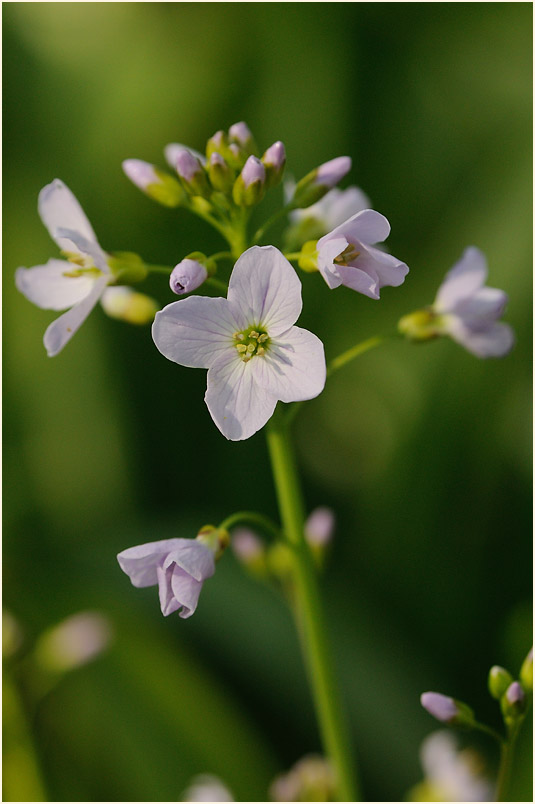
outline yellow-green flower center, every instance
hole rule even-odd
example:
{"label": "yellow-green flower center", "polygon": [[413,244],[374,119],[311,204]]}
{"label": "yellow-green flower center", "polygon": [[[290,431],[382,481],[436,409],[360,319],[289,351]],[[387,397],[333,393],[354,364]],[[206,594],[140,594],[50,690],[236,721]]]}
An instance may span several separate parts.
{"label": "yellow-green flower center", "polygon": [[270,340],[267,332],[258,326],[253,326],[243,331],[238,331],[233,334],[234,343],[235,347],[238,352],[240,357],[244,362],[248,362],[255,356],[264,356],[269,346]]}
{"label": "yellow-green flower center", "polygon": [[61,254],[66,257],[69,262],[75,266],[79,266],[70,271],[63,272],[63,275],[70,278],[78,278],[82,276],[95,277],[95,278],[102,274],[101,270],[95,267],[93,260],[89,255],[85,255],[77,252],[72,252],[62,251]]}
{"label": "yellow-green flower center", "polygon": [[347,265],[358,257],[360,253],[355,248],[354,244],[350,244],[335,258],[334,263],[336,264],[343,265]]}

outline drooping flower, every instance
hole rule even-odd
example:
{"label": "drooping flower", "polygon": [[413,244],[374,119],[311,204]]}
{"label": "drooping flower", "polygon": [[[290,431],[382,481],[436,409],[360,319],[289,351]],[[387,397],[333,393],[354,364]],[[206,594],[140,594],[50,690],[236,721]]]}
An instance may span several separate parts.
{"label": "drooping flower", "polygon": [[160,603],[162,614],[166,616],[180,609],[179,614],[180,618],[188,618],[195,612],[203,582],[215,573],[214,551],[206,544],[196,539],[175,538],[145,544],[127,549],[118,554],[117,559],[121,568],[130,578],[133,585],[139,588],[158,585]]}
{"label": "drooping flower", "polygon": [[242,440],[250,437],[266,423],[273,413],[278,400],[288,402],[311,399],[324,390],[326,367],[322,341],[309,331],[293,326],[302,309],[301,282],[290,264],[274,246],[253,246],[240,256],[231,275],[227,298],[192,297],[172,303],[157,314],[152,331],[155,344],[164,356],[180,365],[208,369],[206,403],[213,420],[222,433],[230,440]]}
{"label": "drooping flower", "polygon": [[493,799],[492,786],[482,773],[483,762],[481,757],[470,749],[458,750],[458,743],[450,732],[440,731],[431,734],[423,741],[420,751],[420,758],[425,778],[409,792],[408,800],[415,801],[467,802],[478,801],[489,801]]}
{"label": "drooping flower", "polygon": [[448,273],[437,294],[433,307],[440,334],[446,334],[478,357],[500,357],[509,352],[514,343],[514,333],[509,325],[499,321],[509,298],[504,291],[484,286],[489,272],[485,256],[477,247],[468,247],[460,259]]}
{"label": "drooping flower", "polygon": [[344,285],[374,299],[380,299],[379,290],[385,286],[398,286],[402,284],[409,270],[407,265],[391,255],[374,247],[376,243],[384,241],[390,233],[389,221],[381,214],[371,209],[367,209],[357,213],[322,237],[317,244],[317,262],[319,271],[331,289]]}
{"label": "drooping flower", "polygon": [[42,309],[63,310],[70,308],[47,328],[44,337],[44,344],[50,357],[58,354],[84,321],[101,297],[107,285],[114,279],[107,261],[107,256],[100,246],[89,222],[76,198],[63,182],[57,179],[40,191],[38,202],[39,215],[50,234],[68,260],[52,259],[45,264],[28,268],[18,268],[15,277],[16,287],[32,302]]}

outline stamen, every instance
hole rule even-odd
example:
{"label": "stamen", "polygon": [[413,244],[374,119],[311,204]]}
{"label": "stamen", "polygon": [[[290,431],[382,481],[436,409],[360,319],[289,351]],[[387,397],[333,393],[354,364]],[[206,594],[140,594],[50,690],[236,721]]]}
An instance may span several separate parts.
{"label": "stamen", "polygon": [[253,330],[249,333],[249,337],[254,339],[258,339],[259,337],[259,333]]}
{"label": "stamen", "polygon": [[243,353],[247,351],[247,347],[243,344],[237,344],[236,346],[237,350],[239,353]]}
{"label": "stamen", "polygon": [[251,353],[251,354],[255,352],[256,346],[255,344],[249,344],[247,347],[247,352]]}
{"label": "stamen", "polygon": [[269,336],[268,335],[264,333],[258,337],[258,341],[259,343],[263,343],[267,340]]}
{"label": "stamen", "polygon": [[256,354],[259,356],[261,356],[265,354],[265,350],[262,346],[258,347]]}

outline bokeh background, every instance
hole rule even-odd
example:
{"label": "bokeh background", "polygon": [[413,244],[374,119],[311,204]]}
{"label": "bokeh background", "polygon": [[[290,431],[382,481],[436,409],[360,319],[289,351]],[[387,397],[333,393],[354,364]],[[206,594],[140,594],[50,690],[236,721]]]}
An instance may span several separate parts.
{"label": "bokeh background", "polygon": [[[339,526],[323,583],[331,634],[368,800],[400,800],[422,776],[417,754],[421,740],[437,726],[419,706],[419,692],[433,688],[470,702],[481,719],[499,725],[498,709],[485,690],[490,664],[503,664],[515,674],[531,643],[531,5],[527,3],[4,3],[4,604],[22,631],[22,644],[7,666],[30,731],[8,705],[8,800],[35,800],[38,790],[25,763],[33,750],[48,800],[178,800],[193,774],[209,771],[223,777],[238,800],[265,800],[271,778],[320,745],[292,622],[283,602],[245,574],[229,551],[202,593],[199,609],[190,621],[161,617],[155,589],[135,590],[117,566],[115,554],[129,545],[188,535],[246,505],[277,516],[263,432],[242,443],[225,442],[203,404],[205,373],[178,367],[157,354],[148,331],[112,321],[98,308],[59,357],[47,359],[41,336],[54,315],[31,306],[13,287],[13,270],[43,262],[57,253],[36,213],[39,188],[58,176],[77,194],[105,249],[136,251],[152,263],[173,264],[191,250],[216,251],[223,246],[215,233],[183,211],[167,210],[141,195],[122,174],[120,161],[133,156],[164,166],[162,146],[176,140],[201,150],[211,133],[244,119],[263,148],[281,138],[287,147],[288,168],[296,177],[341,153],[354,157],[347,183],[359,184],[391,222],[390,249],[412,269],[401,289],[386,288],[379,303],[345,289],[329,292],[317,274],[303,276],[305,307],[300,323],[321,336],[331,357],[365,337],[392,330],[401,315],[431,301],[444,274],[471,243],[488,254],[491,283],[511,296],[506,318],[517,331],[517,346],[505,360],[479,361],[448,340],[415,347],[399,341],[367,354],[334,377],[321,397],[305,406],[295,433],[308,506],[327,505],[335,509]],[[113,626],[114,639],[102,657],[48,685],[30,666],[33,645],[43,631],[79,610],[99,610]],[[526,727],[520,744],[512,800],[531,800],[531,738]],[[143,287],[164,305],[172,300],[164,278],[154,278]],[[486,739],[463,738],[483,751],[491,768],[496,758]],[[262,203],[265,215],[278,204],[271,196]]]}

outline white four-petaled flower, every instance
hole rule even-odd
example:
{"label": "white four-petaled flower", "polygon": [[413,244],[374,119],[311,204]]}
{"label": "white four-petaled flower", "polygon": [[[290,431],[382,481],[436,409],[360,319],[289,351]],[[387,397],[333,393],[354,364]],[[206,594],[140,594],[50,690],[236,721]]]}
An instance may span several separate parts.
{"label": "white four-petaled flower", "polygon": [[331,289],[344,285],[374,299],[379,299],[379,290],[384,286],[398,286],[402,284],[409,270],[407,265],[391,255],[374,247],[376,243],[384,241],[390,233],[389,221],[381,214],[371,209],[367,209],[357,213],[324,236],[317,242],[318,268],[325,281]]}
{"label": "white four-petaled flower", "polygon": [[301,311],[302,305],[300,280],[291,265],[274,246],[253,246],[240,256],[231,275],[227,298],[192,297],[172,303],[157,314],[152,331],[155,344],[164,356],[181,365],[208,369],[206,401],[211,416],[222,433],[230,440],[242,440],[251,436],[265,424],[273,413],[278,400],[289,402],[310,399],[321,393],[325,383],[326,369],[323,344],[313,333],[293,325]]}
{"label": "white four-petaled flower", "polygon": [[50,357],[58,354],[84,321],[103,294],[108,284],[113,278],[104,252],[101,248],[90,224],[75,196],[60,180],[56,179],[40,191],[38,202],[38,210],[42,221],[61,250],[68,256],[69,260],[51,259],[44,265],[17,269],[15,279],[17,288],[32,302],[43,309],[60,310],[70,309],[51,324],[44,334],[44,344]]}
{"label": "white four-petaled flower", "polygon": [[117,558],[121,568],[129,577],[134,586],[140,588],[158,585],[161,610],[165,617],[179,609],[179,617],[188,618],[195,612],[204,580],[214,575],[215,571],[214,553],[208,546],[194,539],[175,538],[148,543],[127,549],[118,554]]}
{"label": "white four-petaled flower", "polygon": [[439,289],[432,309],[436,317],[433,325],[439,334],[447,335],[478,357],[500,357],[509,352],[514,343],[514,333],[509,325],[499,321],[509,298],[503,290],[485,287],[488,271],[485,255],[477,247],[467,247],[460,259],[447,274]]}

